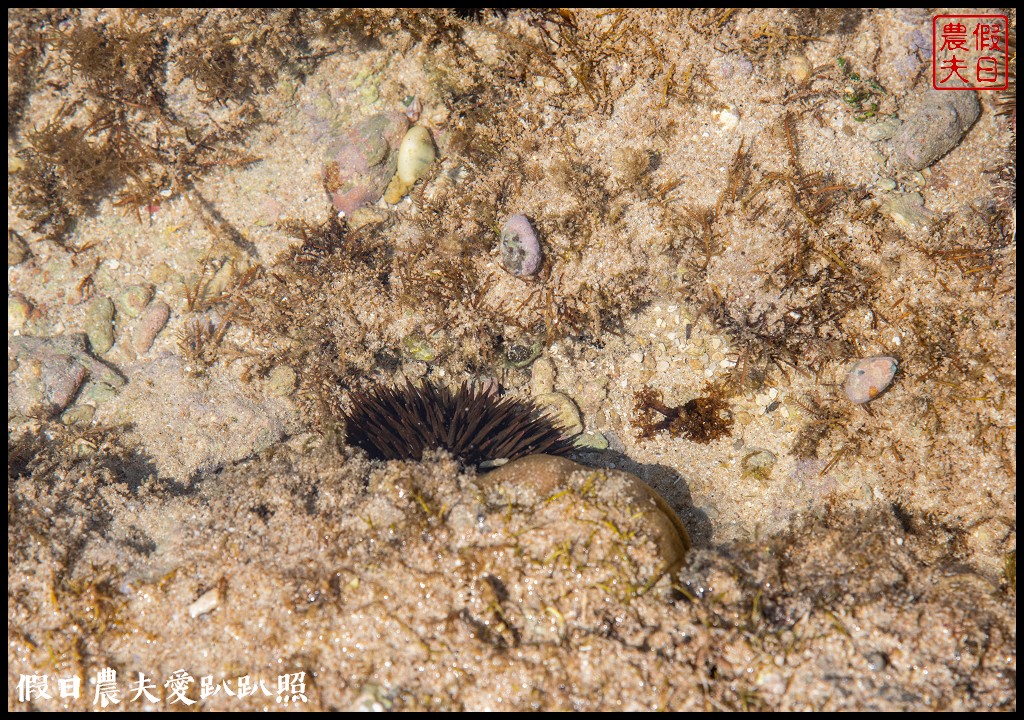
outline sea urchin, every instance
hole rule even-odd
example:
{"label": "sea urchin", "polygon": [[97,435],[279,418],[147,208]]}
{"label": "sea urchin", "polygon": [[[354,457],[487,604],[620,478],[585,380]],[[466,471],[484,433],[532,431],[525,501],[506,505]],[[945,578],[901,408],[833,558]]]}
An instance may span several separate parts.
{"label": "sea urchin", "polygon": [[564,456],[573,445],[564,435],[561,428],[531,401],[508,396],[500,397],[478,385],[465,382],[456,391],[428,381],[419,386],[409,384],[395,388],[380,385],[351,394],[351,406],[343,415],[346,426],[348,444],[362,448],[374,459],[422,459],[424,451],[438,448],[447,450],[468,466],[540,453]]}

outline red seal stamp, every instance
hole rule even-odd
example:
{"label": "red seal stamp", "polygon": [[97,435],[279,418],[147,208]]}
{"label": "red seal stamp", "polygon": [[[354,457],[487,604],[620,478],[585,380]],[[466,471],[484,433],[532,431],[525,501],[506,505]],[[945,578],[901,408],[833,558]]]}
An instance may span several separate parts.
{"label": "red seal stamp", "polygon": [[1009,21],[1006,15],[979,14],[975,15],[935,15],[932,21],[933,50],[932,59],[932,71],[933,87],[940,90],[1004,90],[1008,88],[1008,72],[1009,64],[1008,37]]}

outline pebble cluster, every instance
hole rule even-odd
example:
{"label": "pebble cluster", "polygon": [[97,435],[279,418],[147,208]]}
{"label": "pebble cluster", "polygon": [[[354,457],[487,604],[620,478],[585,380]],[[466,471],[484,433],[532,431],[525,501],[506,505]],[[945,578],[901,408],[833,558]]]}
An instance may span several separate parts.
{"label": "pebble cluster", "polygon": [[16,336],[8,338],[8,415],[49,418],[60,414],[79,396],[84,401],[97,401],[105,399],[124,384],[124,379],[114,370],[89,353],[86,336],[81,333],[49,337]]}
{"label": "pebble cluster", "polygon": [[99,294],[89,302],[84,319],[84,329],[93,352],[99,355],[107,353],[114,347],[117,338],[114,331],[120,328],[124,340],[137,354],[145,354],[150,350],[156,338],[166,325],[171,315],[170,307],[161,300],[153,300],[154,291],[151,285],[139,283],[130,285],[119,292],[114,300]]}

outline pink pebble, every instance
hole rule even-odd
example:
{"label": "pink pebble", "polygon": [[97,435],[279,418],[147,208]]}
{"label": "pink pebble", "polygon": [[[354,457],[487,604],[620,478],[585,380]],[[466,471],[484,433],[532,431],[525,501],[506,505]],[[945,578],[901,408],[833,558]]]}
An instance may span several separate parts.
{"label": "pink pebble", "polygon": [[539,269],[541,262],[541,251],[538,238],[527,217],[521,214],[514,214],[508,218],[502,229],[499,246],[501,261],[506,270],[517,277],[526,277],[535,274]]}
{"label": "pink pebble", "polygon": [[887,389],[894,377],[898,366],[898,361],[894,358],[887,356],[877,356],[862,359],[855,363],[850,370],[845,381],[845,390],[848,397],[854,404],[863,404],[872,400]]}

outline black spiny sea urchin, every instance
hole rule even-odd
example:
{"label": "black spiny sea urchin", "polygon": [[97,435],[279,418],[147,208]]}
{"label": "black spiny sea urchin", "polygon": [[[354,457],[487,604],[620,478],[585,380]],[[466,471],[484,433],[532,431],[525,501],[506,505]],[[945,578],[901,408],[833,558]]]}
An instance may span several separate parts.
{"label": "black spiny sea urchin", "polygon": [[424,451],[439,448],[447,450],[468,465],[541,453],[564,456],[572,446],[572,442],[563,436],[562,429],[532,402],[508,396],[501,397],[486,391],[480,386],[465,382],[456,391],[428,381],[419,386],[409,384],[395,388],[380,385],[351,394],[351,408],[342,415],[346,425],[348,444],[362,448],[374,459],[422,459]]}

